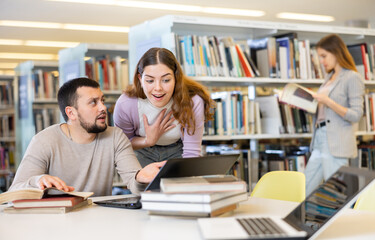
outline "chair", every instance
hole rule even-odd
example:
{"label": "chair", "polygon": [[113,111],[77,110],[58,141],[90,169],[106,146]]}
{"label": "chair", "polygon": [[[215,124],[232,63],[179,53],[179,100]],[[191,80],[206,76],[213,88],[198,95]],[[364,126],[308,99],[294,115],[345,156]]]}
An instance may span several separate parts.
{"label": "chair", "polygon": [[358,210],[362,210],[375,211],[375,183],[374,183],[367,189],[359,195],[359,197],[355,204],[353,208]]}
{"label": "chair", "polygon": [[261,177],[251,194],[252,197],[256,197],[274,199],[281,200],[298,202],[302,202],[305,198],[305,176],[303,173],[294,171],[273,171],[267,173]]}

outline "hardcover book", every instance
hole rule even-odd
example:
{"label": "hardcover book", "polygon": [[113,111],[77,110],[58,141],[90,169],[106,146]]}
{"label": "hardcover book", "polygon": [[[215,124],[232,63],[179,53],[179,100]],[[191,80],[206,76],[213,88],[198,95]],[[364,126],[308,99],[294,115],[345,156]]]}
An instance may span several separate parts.
{"label": "hardcover book", "polygon": [[72,207],[84,201],[84,197],[74,196],[73,196],[66,194],[62,195],[58,195],[57,197],[53,196],[48,196],[41,199],[26,199],[14,200],[13,203],[13,207],[16,208],[24,208],[45,207]]}
{"label": "hardcover book", "polygon": [[201,192],[231,191],[246,191],[247,187],[245,182],[231,175],[207,175],[205,176],[186,177],[176,178],[162,178],[160,184],[160,188],[164,193]]}
{"label": "hardcover book", "polygon": [[25,208],[16,208],[12,206],[4,208],[4,213],[17,214],[62,214],[67,213],[72,211],[92,204],[92,200],[91,199],[87,199],[73,206],[69,207],[45,207]]}
{"label": "hardcover book", "polygon": [[142,201],[142,209],[150,211],[150,214],[167,215],[180,215],[189,216],[187,215],[196,216],[209,216],[216,215],[235,209],[238,203],[247,200],[248,196],[247,192],[238,192],[237,194],[224,198],[210,202],[206,203],[202,202],[171,202],[149,201]]}
{"label": "hardcover book", "polygon": [[57,195],[68,194],[68,195],[81,197],[84,199],[86,199],[95,193],[91,192],[66,192],[53,187],[51,188],[47,188],[43,190],[35,188],[20,189],[18,190],[10,191],[0,194],[0,204],[17,200],[26,199],[41,199],[47,197],[47,195]]}

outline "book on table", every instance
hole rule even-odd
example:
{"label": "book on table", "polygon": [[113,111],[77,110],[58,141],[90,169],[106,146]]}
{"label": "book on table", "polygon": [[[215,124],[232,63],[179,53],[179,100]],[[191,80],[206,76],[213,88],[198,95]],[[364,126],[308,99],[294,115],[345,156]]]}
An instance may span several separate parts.
{"label": "book on table", "polygon": [[12,201],[14,209],[15,208],[27,208],[48,207],[72,207],[86,200],[82,197],[78,196],[74,196],[66,194],[62,194],[64,195],[57,195],[56,197],[54,196],[49,195],[40,199],[21,199]]}
{"label": "book on table", "polygon": [[279,99],[280,102],[283,102],[292,105],[296,107],[307,111],[311,113],[315,113],[317,109],[318,102],[314,98],[313,96],[314,92],[298,84],[292,83],[288,83],[284,88],[281,95]]}
{"label": "book on table", "polygon": [[3,209],[4,213],[19,214],[62,214],[67,213],[72,211],[92,204],[92,200],[91,199],[88,199],[84,200],[79,203],[69,207],[54,206],[50,207],[37,207],[19,208],[15,208],[14,206],[10,206]]}
{"label": "book on table", "polygon": [[204,217],[215,217],[234,210],[237,208],[238,204],[230,204],[232,205],[225,206],[209,212],[204,212],[184,211],[173,211],[153,210],[149,210],[148,213],[150,215],[164,216],[185,217],[201,218]]}
{"label": "book on table", "polygon": [[[43,190],[35,188],[20,189],[12,191],[10,191],[0,194],[0,204],[8,202],[11,202],[19,200],[25,200],[23,201],[17,201],[23,204],[29,203],[30,204],[43,205],[48,204],[56,206],[57,202],[56,198],[65,198],[69,196],[72,197],[76,197],[85,200],[93,194],[93,192],[66,192],[53,187],[51,188],[47,188]],[[55,203],[48,203],[52,201]],[[52,197],[54,199],[48,199]],[[80,200],[74,200],[76,202]],[[73,204],[73,202],[70,203]]]}
{"label": "book on table", "polygon": [[152,192],[145,192],[141,193],[142,208],[149,211],[149,214],[154,215],[166,215],[183,216],[206,217],[216,216],[223,213],[234,210],[239,202],[247,200],[248,196],[247,191],[227,191],[227,192],[185,193],[174,193]]}
{"label": "book on table", "polygon": [[175,178],[162,178],[160,184],[160,188],[162,192],[167,193],[197,192],[206,192],[229,191],[246,191],[247,187],[245,182],[231,175],[206,175],[204,176],[185,177]]}

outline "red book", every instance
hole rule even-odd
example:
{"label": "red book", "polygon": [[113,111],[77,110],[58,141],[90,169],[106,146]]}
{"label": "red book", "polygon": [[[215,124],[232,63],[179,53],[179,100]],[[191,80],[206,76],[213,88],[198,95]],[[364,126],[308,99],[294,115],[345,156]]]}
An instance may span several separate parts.
{"label": "red book", "polygon": [[236,52],[237,50],[238,57],[240,61],[242,68],[244,71],[246,77],[254,77],[254,73],[252,71],[251,67],[246,58],[239,45],[237,43],[235,46]]}
{"label": "red book", "polygon": [[369,71],[368,66],[369,66],[367,62],[366,53],[366,46],[365,44],[361,44],[361,47],[362,59],[365,71],[365,80],[370,80],[368,74],[369,76]]}
{"label": "red book", "polygon": [[63,195],[57,196],[59,195],[55,196],[51,196],[40,199],[30,199],[14,200],[13,203],[13,207],[17,209],[20,208],[35,208],[56,207],[72,207],[84,201],[84,197],[72,196]]}

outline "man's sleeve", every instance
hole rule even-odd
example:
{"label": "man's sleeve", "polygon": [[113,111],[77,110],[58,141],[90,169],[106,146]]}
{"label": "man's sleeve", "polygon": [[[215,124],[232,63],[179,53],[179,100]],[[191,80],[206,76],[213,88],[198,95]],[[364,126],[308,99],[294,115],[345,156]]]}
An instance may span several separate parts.
{"label": "man's sleeve", "polygon": [[116,146],[115,147],[115,162],[116,168],[119,174],[124,182],[133,194],[139,194],[146,186],[146,184],[142,184],[137,182],[135,178],[137,172],[142,168],[132,148],[131,143],[127,137],[118,129],[115,134],[116,134],[115,141]]}
{"label": "man's sleeve", "polygon": [[48,173],[48,169],[49,155],[50,153],[47,146],[39,141],[37,136],[34,136],[31,141],[19,166],[16,173],[15,178],[9,190],[14,190],[24,188],[39,188],[38,183],[39,179],[44,175]]}

